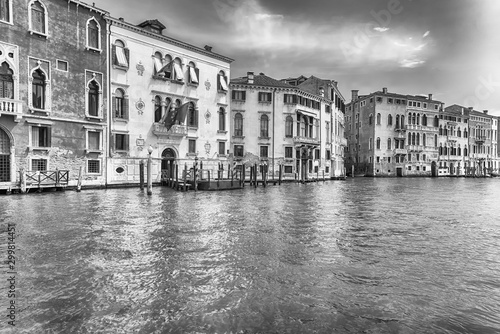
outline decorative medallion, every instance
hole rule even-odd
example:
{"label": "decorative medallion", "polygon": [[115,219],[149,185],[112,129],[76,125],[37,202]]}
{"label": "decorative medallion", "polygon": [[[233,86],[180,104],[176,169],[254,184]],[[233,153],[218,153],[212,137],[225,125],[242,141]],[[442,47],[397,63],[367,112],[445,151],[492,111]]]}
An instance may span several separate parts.
{"label": "decorative medallion", "polygon": [[205,86],[207,91],[210,90],[211,84],[208,79],[205,81]]}
{"label": "decorative medallion", "polygon": [[138,75],[142,76],[145,69],[145,68],[140,60],[139,62],[136,66],[137,72],[138,70]]}
{"label": "decorative medallion", "polygon": [[206,124],[209,124],[210,122],[211,114],[209,110],[207,108],[207,110],[204,116],[205,116],[206,122]]}
{"label": "decorative medallion", "polygon": [[140,133],[139,138],[136,139],[136,145],[138,149],[142,151],[145,144],[145,139],[141,137],[143,136]]}
{"label": "decorative medallion", "polygon": [[143,113],[144,107],[145,109],[145,104],[142,100],[141,98],[135,103],[137,104],[135,104],[138,111],[141,116]]}

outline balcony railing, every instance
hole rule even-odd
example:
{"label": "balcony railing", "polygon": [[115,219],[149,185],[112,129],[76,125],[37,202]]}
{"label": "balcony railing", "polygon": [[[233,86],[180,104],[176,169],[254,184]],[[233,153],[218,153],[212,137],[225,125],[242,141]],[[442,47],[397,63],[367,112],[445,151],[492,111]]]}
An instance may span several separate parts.
{"label": "balcony railing", "polygon": [[403,125],[402,127],[400,126],[401,127],[397,127],[396,126],[395,131],[400,132],[405,132],[406,130],[406,129]]}
{"label": "balcony railing", "polygon": [[485,142],[487,138],[485,137],[487,136],[479,136],[475,138],[475,142],[478,144],[481,144]]}
{"label": "balcony railing", "polygon": [[17,122],[20,118],[21,113],[22,115],[22,101],[19,101],[11,99],[0,98],[0,114],[11,114],[15,116]]}
{"label": "balcony railing", "polygon": [[67,185],[69,178],[69,170],[57,170],[55,171],[27,171],[25,175],[26,179],[26,183],[30,185],[47,186],[52,186]]}
{"label": "balcony railing", "polygon": [[304,144],[311,145],[319,145],[320,143],[320,142],[317,138],[313,138],[300,136],[296,136],[293,138],[295,146],[296,145]]}
{"label": "balcony railing", "polygon": [[153,126],[153,133],[158,136],[168,136],[179,137],[183,137],[187,134],[187,130],[186,126],[182,125],[173,125],[168,131],[164,124],[158,123],[154,123]]}
{"label": "balcony railing", "polygon": [[394,152],[393,150],[394,155],[406,155],[407,153],[407,149],[394,149]]}
{"label": "balcony railing", "polygon": [[425,146],[421,145],[408,145],[407,148],[409,151],[413,151],[420,152],[425,150]]}

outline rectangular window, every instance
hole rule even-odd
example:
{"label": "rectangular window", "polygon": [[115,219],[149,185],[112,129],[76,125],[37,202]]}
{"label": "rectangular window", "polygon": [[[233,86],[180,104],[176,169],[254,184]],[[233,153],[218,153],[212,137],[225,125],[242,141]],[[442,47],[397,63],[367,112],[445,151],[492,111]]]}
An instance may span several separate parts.
{"label": "rectangular window", "polygon": [[219,142],[218,145],[218,154],[220,155],[224,155],[226,154],[225,143],[226,142]]}
{"label": "rectangular window", "polygon": [[260,92],[259,91],[258,97],[258,101],[261,102],[271,102],[272,98],[272,93]]}
{"label": "rectangular window", "polygon": [[388,163],[391,163],[391,157],[388,157]]}
{"label": "rectangular window", "polygon": [[321,150],[317,149],[315,151],[315,158],[316,160],[320,159],[320,151]]}
{"label": "rectangular window", "polygon": [[244,153],[244,146],[242,145],[234,145],[234,156],[237,157],[243,157]]}
{"label": "rectangular window", "polygon": [[87,160],[87,173],[90,174],[100,174],[101,171],[100,166],[100,160]]}
{"label": "rectangular window", "polygon": [[285,158],[293,158],[293,147],[285,147]]}
{"label": "rectangular window", "polygon": [[292,104],[296,104],[297,102],[297,96],[292,94],[284,94],[284,103]]}
{"label": "rectangular window", "polygon": [[242,91],[234,90],[232,92],[232,100],[236,100],[245,101],[246,99],[246,91]]}
{"label": "rectangular window", "polygon": [[387,103],[390,104],[394,103],[393,102],[393,99],[392,98],[388,98],[388,99]]}
{"label": "rectangular window", "polygon": [[31,133],[32,131],[32,147],[36,148],[40,148],[49,147],[52,145],[50,144],[51,138],[51,129],[50,127],[42,126],[32,126]]}
{"label": "rectangular window", "polygon": [[129,141],[129,135],[125,134],[115,134],[115,150],[118,151],[128,151]]}
{"label": "rectangular window", "polygon": [[190,139],[188,143],[189,144],[189,148],[188,152],[191,153],[196,153],[196,140],[192,139]]}
{"label": "rectangular window", "polygon": [[0,21],[10,22],[10,9],[11,11],[10,4],[10,0],[0,0]]}
{"label": "rectangular window", "polygon": [[99,151],[101,146],[100,143],[100,132],[94,131],[89,131],[88,134],[88,149],[92,151]]}
{"label": "rectangular window", "polygon": [[47,159],[32,159],[31,162],[31,170],[34,171],[47,171]]}
{"label": "rectangular window", "polygon": [[68,62],[66,61],[60,60],[56,60],[56,68],[61,71],[67,72],[68,70]]}
{"label": "rectangular window", "polygon": [[292,173],[293,171],[293,166],[284,166],[284,173]]}
{"label": "rectangular window", "polygon": [[331,154],[330,150],[326,150],[326,153],[325,157],[326,155],[326,160],[330,160],[331,158]]}
{"label": "rectangular window", "polygon": [[268,156],[268,146],[260,146],[260,157],[263,158],[267,158]]}

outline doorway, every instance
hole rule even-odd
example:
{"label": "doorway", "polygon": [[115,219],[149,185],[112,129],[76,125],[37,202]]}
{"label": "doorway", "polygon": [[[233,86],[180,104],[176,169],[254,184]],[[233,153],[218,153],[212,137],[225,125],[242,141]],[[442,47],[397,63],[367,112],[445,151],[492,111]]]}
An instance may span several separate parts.
{"label": "doorway", "polygon": [[10,139],[7,133],[0,127],[0,182],[11,182],[11,169],[10,167],[11,163],[11,146]]}
{"label": "doorway", "polygon": [[174,171],[175,166],[174,164],[176,157],[175,151],[170,148],[166,148],[162,153],[161,171],[162,179],[165,178],[169,179],[175,177],[175,169]]}

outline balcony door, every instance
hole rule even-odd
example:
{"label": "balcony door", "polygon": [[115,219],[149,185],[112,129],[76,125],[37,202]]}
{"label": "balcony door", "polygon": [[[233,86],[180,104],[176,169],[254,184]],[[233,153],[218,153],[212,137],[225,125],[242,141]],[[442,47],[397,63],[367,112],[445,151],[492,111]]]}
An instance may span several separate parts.
{"label": "balcony door", "polygon": [[11,182],[11,172],[10,168],[11,156],[11,146],[9,137],[5,131],[0,127],[0,182]]}

